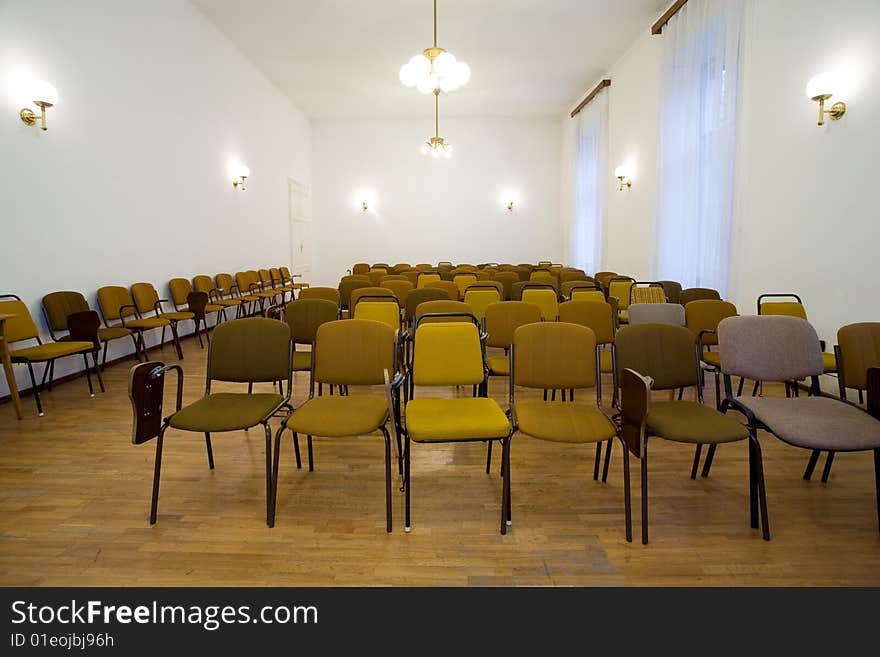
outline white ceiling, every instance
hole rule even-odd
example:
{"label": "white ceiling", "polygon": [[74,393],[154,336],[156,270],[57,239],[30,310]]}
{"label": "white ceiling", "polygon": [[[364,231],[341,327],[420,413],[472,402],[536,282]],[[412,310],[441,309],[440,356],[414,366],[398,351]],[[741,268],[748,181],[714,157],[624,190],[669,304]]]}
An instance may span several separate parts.
{"label": "white ceiling", "polygon": [[[217,25],[221,31],[310,117],[360,117],[393,118],[421,116],[431,108],[431,97],[399,84],[399,67],[432,43],[432,0],[192,0],[198,9]],[[558,116],[575,104],[667,6],[671,0],[439,0],[438,44],[470,64],[473,78],[464,88],[441,97],[441,112],[447,116],[504,116],[525,117]]]}

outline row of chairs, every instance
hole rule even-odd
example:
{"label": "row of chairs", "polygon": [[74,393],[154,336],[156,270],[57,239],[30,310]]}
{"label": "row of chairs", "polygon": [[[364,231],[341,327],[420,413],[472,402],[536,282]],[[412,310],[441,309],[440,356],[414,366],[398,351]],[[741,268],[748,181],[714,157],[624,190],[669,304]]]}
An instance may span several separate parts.
{"label": "row of chairs", "polygon": [[[161,345],[165,343],[165,332],[169,330],[179,358],[183,358],[179,327],[180,322],[192,321],[194,333],[203,348],[202,333],[208,330],[208,315],[215,314],[215,324],[227,319],[227,311],[235,311],[236,317],[262,313],[272,305],[284,301],[288,293],[292,299],[296,291],[309,285],[296,282],[287,267],[237,272],[234,277],[227,273],[217,274],[214,278],[204,275],[195,276],[191,281],[184,278],[172,278],[168,284],[171,299],[161,299],[153,283],[139,282],[128,288],[121,286],[105,286],[98,289],[97,296],[100,314],[91,308],[84,295],[76,291],[60,291],[49,293],[42,298],[41,307],[51,342],[43,343],[39,330],[26,304],[16,295],[0,295],[0,312],[15,315],[7,324],[5,339],[10,343],[37,342],[28,346],[20,346],[10,349],[11,362],[27,365],[38,414],[44,415],[40,391],[53,386],[55,360],[69,356],[83,356],[90,395],[95,396],[90,376],[95,375],[103,393],[104,385],[98,366],[98,354],[103,344],[102,369],[105,365],[110,341],[132,339],[135,358],[147,360],[145,332],[161,328]],[[46,364],[39,384],[34,371],[34,364]],[[88,365],[88,353],[93,355],[93,367]]]}
{"label": "row of chairs", "polygon": [[[313,470],[312,437],[344,437],[381,431],[385,444],[386,530],[392,531],[391,448],[395,444],[405,500],[405,530],[411,529],[412,445],[445,442],[499,442],[502,449],[501,534],[511,525],[510,444],[515,432],[562,444],[598,444],[617,438],[624,448],[624,510],[627,541],[632,539],[629,454],[641,461],[642,542],[648,542],[648,438],[657,437],[686,444],[711,445],[749,441],[750,524],[770,540],[762,457],[756,430],[765,429],[795,447],[841,451],[874,450],[876,474],[880,482],[880,423],[859,407],[819,395],[818,377],[824,372],[818,338],[809,323],[797,317],[731,316],[718,323],[717,334],[726,394],[720,410],[702,403],[702,382],[693,333],[684,327],[655,324],[622,327],[616,337],[621,393],[619,414],[611,416],[601,404],[596,336],[590,328],[567,322],[532,322],[517,327],[507,348],[510,383],[507,414],[488,394],[486,339],[479,321],[467,313],[436,312],[419,315],[414,322],[411,367],[400,368],[399,341],[391,326],[371,319],[332,320],[319,325],[310,355],[310,390],[308,400],[296,410],[289,409],[293,349],[289,324],[260,317],[230,322],[216,328],[209,356],[206,396],[189,407],[179,408],[159,425],[156,408],[143,400],[161,400],[161,390],[152,390],[169,369],[157,362],[133,368],[131,394],[135,409],[135,443],[158,437],[151,519],[155,523],[163,436],[168,427],[205,433],[210,467],[214,467],[209,434],[263,424],[266,436],[266,519],[273,527],[277,502],[281,441],[286,430],[291,432],[297,467],[301,467],[298,436],[308,436],[309,470]],[[811,396],[782,398],[733,397],[731,377],[792,382],[811,379]],[[211,381],[273,382],[288,379],[287,397],[281,393],[211,393]],[[474,386],[473,397],[440,398],[412,394],[402,407],[400,393],[409,378],[417,389]],[[521,388],[568,390],[568,398],[560,401],[518,396]],[[694,387],[695,400],[656,401],[651,392]],[[384,394],[349,394],[349,388],[384,385]],[[575,403],[575,393],[596,388],[596,403]],[[279,412],[284,414],[272,447],[269,420]],[[865,373],[871,387],[880,386],[880,372],[870,369]],[[322,395],[322,385],[337,386],[341,394]]]}

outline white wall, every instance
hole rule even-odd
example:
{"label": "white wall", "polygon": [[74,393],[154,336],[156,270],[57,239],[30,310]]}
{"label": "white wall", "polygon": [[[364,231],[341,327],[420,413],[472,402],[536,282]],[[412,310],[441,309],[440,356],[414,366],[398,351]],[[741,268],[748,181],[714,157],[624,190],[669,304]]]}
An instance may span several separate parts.
{"label": "white wall", "polygon": [[[559,225],[560,124],[556,118],[527,120],[500,118],[444,119],[441,111],[441,133],[455,148],[451,160],[437,159],[419,154],[419,145],[433,133],[430,102],[426,104],[426,120],[313,120],[313,199],[315,246],[314,281],[333,286],[354,262],[436,262],[441,259],[459,262],[530,262],[545,258],[558,262],[563,251]],[[511,214],[502,207],[501,192],[508,187],[517,191],[520,198]],[[376,197],[367,213],[360,211],[357,189],[369,188]]]}
{"label": "white wall", "polygon": [[[874,0],[851,0],[836,6],[818,0],[747,0],[738,141],[738,155],[731,266],[730,297],[742,313],[755,313],[755,300],[761,292],[800,292],[819,335],[833,345],[838,327],[847,323],[880,319],[876,258],[877,224],[880,190],[874,179],[880,136],[875,122],[880,112],[880,4]],[[658,108],[662,98],[660,71],[663,36],[651,36],[648,29],[607,72],[613,83],[610,89],[609,168],[630,160],[635,166],[631,190],[609,193],[604,267],[641,278],[654,276],[654,235],[657,189]],[[850,71],[853,81],[840,97],[849,103],[844,119],[817,128],[817,106],[805,97],[804,86],[813,74],[829,69]]]}
{"label": "white wall", "polygon": [[[37,3],[0,2],[0,163],[0,186],[3,202],[3,257],[0,261],[1,291],[21,295],[42,327],[39,300],[47,292],[65,289],[80,290],[97,309],[95,292],[101,285],[152,281],[165,297],[169,278],[290,263],[287,177],[310,183],[310,130],[308,120],[239,53],[229,41],[188,3],[172,0],[132,3],[109,0],[49,1]],[[61,101],[48,112],[48,133],[24,126],[17,117],[22,101],[8,83],[9,76],[22,69],[56,85]],[[251,166],[251,175],[244,193],[233,190],[227,164],[236,158]],[[56,376],[68,371],[59,361]],[[26,373],[20,371],[19,382],[25,387]],[[3,380],[0,395],[7,393]]]}

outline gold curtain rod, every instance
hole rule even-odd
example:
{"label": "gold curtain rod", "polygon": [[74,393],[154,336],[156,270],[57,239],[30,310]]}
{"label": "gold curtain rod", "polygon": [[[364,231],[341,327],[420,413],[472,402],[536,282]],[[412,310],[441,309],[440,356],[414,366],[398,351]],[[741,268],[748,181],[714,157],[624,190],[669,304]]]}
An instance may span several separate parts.
{"label": "gold curtain rod", "polygon": [[578,114],[586,105],[592,101],[595,96],[605,88],[611,86],[611,79],[603,79],[581,102],[571,113],[572,118]]}

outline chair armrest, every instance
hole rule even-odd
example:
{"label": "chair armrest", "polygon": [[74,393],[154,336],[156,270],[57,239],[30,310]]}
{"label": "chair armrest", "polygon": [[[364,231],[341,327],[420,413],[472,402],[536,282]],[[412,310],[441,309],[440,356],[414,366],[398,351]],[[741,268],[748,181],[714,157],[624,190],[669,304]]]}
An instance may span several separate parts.
{"label": "chair armrest", "polygon": [[154,303],[153,308],[154,312],[158,314],[162,313],[163,311],[161,304],[164,302],[164,303],[168,303],[170,301],[166,299],[159,299]]}
{"label": "chair armrest", "polygon": [[151,371],[149,375],[151,379],[159,378],[169,371],[174,370],[177,374],[177,382],[176,405],[175,412],[181,410],[182,406],[184,373],[182,368],[178,365],[168,365],[158,367]]}
{"label": "chair armrest", "polygon": [[118,311],[118,314],[121,321],[121,325],[125,328],[125,318],[122,312],[129,307],[135,311],[135,316],[138,316],[139,314],[136,306],[132,304],[127,304],[120,307]]}
{"label": "chair armrest", "polygon": [[699,353],[702,354],[704,345],[703,344],[703,335],[716,335],[717,332],[715,330],[705,329],[699,332],[698,337],[698,341]]}

